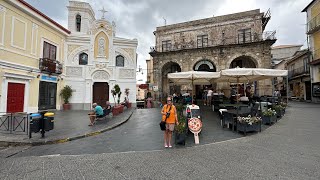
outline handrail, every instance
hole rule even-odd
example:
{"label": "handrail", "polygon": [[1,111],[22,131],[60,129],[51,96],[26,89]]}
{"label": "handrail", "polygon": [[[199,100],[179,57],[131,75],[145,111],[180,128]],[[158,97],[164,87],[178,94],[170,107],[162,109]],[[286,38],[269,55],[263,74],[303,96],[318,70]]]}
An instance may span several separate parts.
{"label": "handrail", "polygon": [[319,14],[312,18],[307,24],[307,33],[310,33],[318,28],[320,28],[320,12]]}
{"label": "handrail", "polygon": [[189,41],[191,42],[179,43],[172,42],[171,46],[167,47],[164,49],[162,49],[162,45],[158,46],[151,46],[150,48],[150,52],[164,52],[177,51],[187,49],[193,49],[211,47],[219,46],[224,45],[241,44],[271,40],[276,40],[276,31],[267,31],[263,33],[255,33],[251,32],[242,34],[239,34],[235,36],[225,37],[220,39],[218,38],[210,39],[209,38],[207,43],[202,46],[201,44],[200,48],[197,44],[197,39]]}

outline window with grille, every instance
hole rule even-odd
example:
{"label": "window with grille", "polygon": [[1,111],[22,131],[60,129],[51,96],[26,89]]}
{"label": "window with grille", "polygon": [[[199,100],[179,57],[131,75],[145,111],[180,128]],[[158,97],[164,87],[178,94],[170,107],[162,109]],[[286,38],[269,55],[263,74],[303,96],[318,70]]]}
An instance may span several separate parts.
{"label": "window with grille", "polygon": [[118,55],[116,58],[116,66],[120,67],[124,67],[124,57],[122,55]]}
{"label": "window with grille", "polygon": [[81,53],[79,56],[79,65],[87,65],[88,63],[88,55],[85,53]]}
{"label": "window with grille", "polygon": [[44,42],[43,51],[43,58],[47,58],[52,60],[56,60],[56,57],[57,47],[47,42]]}
{"label": "window with grille", "polygon": [[238,43],[245,43],[250,42],[252,41],[251,36],[251,29],[240,29],[242,30],[238,30]]}
{"label": "window with grille", "polygon": [[162,41],[162,52],[169,51],[171,50],[171,40],[166,40],[168,41]]}
{"label": "window with grille", "polygon": [[197,46],[198,48],[207,47],[208,45],[208,35],[199,35],[201,36],[197,36]]}
{"label": "window with grille", "polygon": [[81,16],[78,14],[76,17],[76,31],[79,32],[81,31]]}

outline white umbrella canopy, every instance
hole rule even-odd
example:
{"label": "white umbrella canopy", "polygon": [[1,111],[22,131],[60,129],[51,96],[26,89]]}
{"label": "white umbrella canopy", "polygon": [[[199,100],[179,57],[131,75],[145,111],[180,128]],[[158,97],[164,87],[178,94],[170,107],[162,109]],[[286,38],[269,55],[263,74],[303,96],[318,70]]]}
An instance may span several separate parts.
{"label": "white umbrella canopy", "polygon": [[211,72],[193,71],[188,71],[186,72],[170,73],[169,72],[168,77],[173,83],[181,85],[185,84],[202,85],[207,85],[211,84],[213,80],[218,78],[220,77],[220,73],[218,72]]}
{"label": "white umbrella canopy", "polygon": [[249,82],[262,80],[267,79],[274,77],[280,77],[287,76],[289,71],[285,70],[270,69],[258,68],[235,68],[233,69],[226,69],[221,71],[221,77],[218,79],[214,81],[219,82]]}
{"label": "white umbrella canopy", "polygon": [[168,78],[175,84],[179,85],[190,84],[192,85],[192,95],[194,95],[194,91],[193,86],[196,85],[210,85],[214,79],[216,79],[220,77],[220,72],[212,72],[194,71],[186,71],[188,72],[184,72],[170,73],[168,74]]}

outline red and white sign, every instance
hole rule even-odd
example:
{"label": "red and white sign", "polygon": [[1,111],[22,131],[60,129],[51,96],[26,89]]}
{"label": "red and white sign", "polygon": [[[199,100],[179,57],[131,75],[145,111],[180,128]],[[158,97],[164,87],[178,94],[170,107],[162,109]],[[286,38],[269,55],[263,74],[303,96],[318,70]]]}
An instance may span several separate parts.
{"label": "red and white sign", "polygon": [[141,89],[148,89],[149,87],[149,85],[147,84],[140,84],[139,87]]}
{"label": "red and white sign", "polygon": [[202,127],[202,123],[200,119],[196,118],[192,118],[188,120],[188,126],[191,132],[195,133],[199,133],[200,132]]}
{"label": "red and white sign", "polygon": [[199,144],[199,139],[198,132],[199,134],[202,128],[202,121],[200,119],[196,118],[192,118],[188,120],[188,124],[189,130],[193,133],[194,133],[195,144]]}

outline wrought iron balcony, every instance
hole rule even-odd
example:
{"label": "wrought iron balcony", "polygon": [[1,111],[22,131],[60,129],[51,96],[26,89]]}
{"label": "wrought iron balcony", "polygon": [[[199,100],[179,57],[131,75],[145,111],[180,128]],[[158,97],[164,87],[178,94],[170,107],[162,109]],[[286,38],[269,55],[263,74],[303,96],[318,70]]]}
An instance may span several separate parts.
{"label": "wrought iron balcony", "polygon": [[202,44],[200,48],[197,44],[197,39],[184,43],[179,43],[173,42],[172,45],[164,47],[160,46],[154,46],[150,47],[150,53],[158,52],[162,52],[177,51],[187,49],[194,49],[212,47],[224,45],[243,44],[265,41],[270,40],[276,40],[276,31],[267,31],[263,33],[247,33],[231,37],[227,37],[220,39],[208,39],[208,43],[204,44]]}
{"label": "wrought iron balcony", "polygon": [[314,51],[313,54],[313,60],[315,60],[320,59],[320,49],[318,49]]}
{"label": "wrought iron balcony", "polygon": [[306,67],[302,67],[294,69],[295,70],[290,70],[288,73],[288,77],[289,79],[293,79],[297,77],[306,76],[310,75],[310,69],[307,65]]}
{"label": "wrought iron balcony", "polygon": [[39,63],[39,68],[41,72],[51,74],[62,74],[62,69],[63,69],[62,65],[59,61],[50,59],[48,58],[40,58]]}
{"label": "wrought iron balcony", "polygon": [[320,30],[320,14],[319,14],[316,16],[307,23],[307,34],[311,34],[317,31],[318,30]]}

